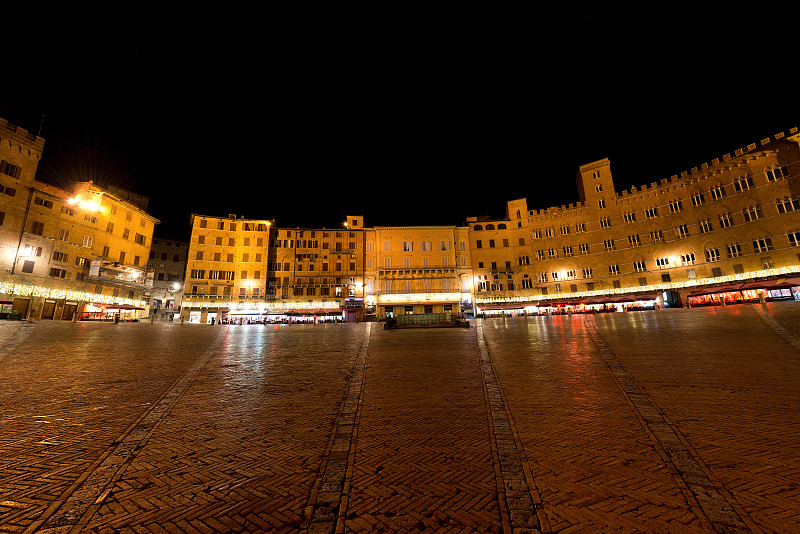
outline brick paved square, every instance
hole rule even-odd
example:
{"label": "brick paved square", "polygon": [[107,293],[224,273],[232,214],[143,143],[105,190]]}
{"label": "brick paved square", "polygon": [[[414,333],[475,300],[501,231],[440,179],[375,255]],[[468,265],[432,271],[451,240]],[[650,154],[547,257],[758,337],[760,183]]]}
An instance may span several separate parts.
{"label": "brick paved square", "polygon": [[134,323],[0,322],[0,532],[506,532],[527,530],[549,532],[800,532],[800,407],[800,352],[792,342],[800,333],[800,308],[794,302],[726,307],[472,321],[472,328],[383,330],[380,324],[260,325],[226,326]]}

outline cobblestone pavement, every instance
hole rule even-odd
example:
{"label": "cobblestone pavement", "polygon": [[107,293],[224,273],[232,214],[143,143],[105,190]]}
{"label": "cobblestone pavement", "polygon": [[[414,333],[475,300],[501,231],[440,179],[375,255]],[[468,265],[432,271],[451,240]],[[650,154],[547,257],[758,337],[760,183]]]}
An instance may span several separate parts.
{"label": "cobblestone pavement", "polygon": [[383,330],[379,324],[273,325],[222,326],[138,323],[0,322],[0,532],[309,532],[800,532],[800,304],[771,304],[608,314],[476,320],[469,329]]}

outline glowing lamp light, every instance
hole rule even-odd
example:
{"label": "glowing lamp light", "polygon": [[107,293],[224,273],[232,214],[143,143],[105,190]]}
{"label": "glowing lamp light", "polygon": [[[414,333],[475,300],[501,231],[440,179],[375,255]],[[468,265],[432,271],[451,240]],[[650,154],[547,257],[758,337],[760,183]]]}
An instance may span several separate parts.
{"label": "glowing lamp light", "polygon": [[81,196],[78,196],[67,199],[67,203],[71,205],[77,204],[80,208],[89,211],[99,211],[104,212],[106,211],[105,207],[100,206],[98,202],[91,200],[84,200]]}

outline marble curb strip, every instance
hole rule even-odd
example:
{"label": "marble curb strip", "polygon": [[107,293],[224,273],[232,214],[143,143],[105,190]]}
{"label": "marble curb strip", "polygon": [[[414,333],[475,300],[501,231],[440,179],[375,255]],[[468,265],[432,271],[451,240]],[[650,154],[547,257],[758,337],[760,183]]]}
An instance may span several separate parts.
{"label": "marble curb strip", "polygon": [[312,490],[305,512],[306,518],[304,522],[302,532],[310,534],[329,534],[343,532],[353,471],[356,441],[361,409],[370,335],[372,323],[367,322],[365,328],[364,338],[355,361],[351,378],[328,444],[317,479]]}
{"label": "marble curb strip", "polygon": [[507,534],[525,534],[542,532],[548,525],[547,520],[541,508],[541,502],[521,446],[517,437],[513,421],[508,410],[493,367],[483,331],[483,327],[480,323],[477,327],[477,333],[490,431],[503,530]]}
{"label": "marble curb strip", "polygon": [[58,534],[70,532],[79,532],[100,506],[124,471],[126,465],[145,444],[159,423],[166,417],[180,397],[184,394],[206,363],[217,353],[227,336],[227,329],[222,329],[212,343],[194,363],[167,391],[163,396],[116,440],[80,478],[57,500],[51,504],[41,517],[27,528],[23,533]]}
{"label": "marble curb strip", "polygon": [[583,318],[587,330],[622,392],[632,405],[649,436],[670,466],[673,473],[677,473],[678,483],[691,502],[695,501],[716,532],[733,533],[747,533],[752,532],[726,496],[726,491],[713,481],[697,460],[697,453],[690,448],[685,439],[648,397],[619,362],[613,351],[599,332],[597,328],[594,316],[588,315]]}

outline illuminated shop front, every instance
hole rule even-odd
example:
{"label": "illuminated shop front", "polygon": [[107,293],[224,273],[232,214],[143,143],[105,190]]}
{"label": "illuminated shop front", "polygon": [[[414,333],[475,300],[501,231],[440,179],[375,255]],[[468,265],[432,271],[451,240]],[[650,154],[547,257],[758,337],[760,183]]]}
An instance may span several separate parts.
{"label": "illuminated shop front", "polygon": [[655,292],[646,294],[626,295],[577,299],[565,299],[549,301],[540,301],[524,303],[489,304],[478,306],[478,314],[485,317],[502,316],[549,315],[597,313],[653,310],[658,303],[659,297]]}
{"label": "illuminated shop front", "polygon": [[135,322],[141,320],[141,313],[145,308],[132,305],[120,304],[109,304],[90,302],[92,303],[86,303],[80,316],[80,320],[85,321],[113,321],[117,319],[122,322]]}
{"label": "illuminated shop front", "polygon": [[464,296],[464,303],[462,303],[462,293],[386,293],[377,295],[377,306],[379,318],[389,317],[406,314],[419,314],[448,313],[461,314],[465,303],[472,302],[468,295]]}
{"label": "illuminated shop front", "polygon": [[688,297],[689,305],[696,306],[722,305],[739,303],[782,300],[800,300],[800,277],[782,277],[772,279],[731,284],[709,287],[690,293]]}
{"label": "illuminated shop front", "polygon": [[323,323],[355,322],[362,319],[363,310],[360,306],[360,298],[356,308],[351,301],[351,307],[344,306],[338,301],[284,302],[209,302],[205,300],[184,300],[184,316],[190,323],[201,324],[232,324],[281,323],[285,324],[304,323],[318,324]]}

